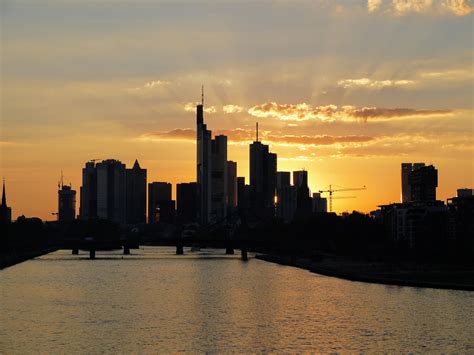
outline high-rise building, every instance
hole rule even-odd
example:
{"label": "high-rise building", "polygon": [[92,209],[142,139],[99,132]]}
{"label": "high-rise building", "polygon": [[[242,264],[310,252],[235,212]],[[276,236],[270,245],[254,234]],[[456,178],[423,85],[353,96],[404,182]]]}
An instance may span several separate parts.
{"label": "high-rise building", "polygon": [[69,185],[65,185],[61,183],[59,186],[58,195],[58,221],[61,223],[65,223],[74,221],[76,216],[76,191],[71,189],[73,188]]}
{"label": "high-rise building", "polygon": [[3,182],[2,198],[2,202],[0,206],[0,223],[4,224],[11,223],[12,217],[11,218],[12,214],[11,208],[7,206],[6,196],[5,183],[5,179]]}
{"label": "high-rise building", "polygon": [[276,177],[276,185],[277,207],[277,217],[284,219],[284,215],[283,212],[285,207],[284,205],[285,201],[283,198],[283,193],[284,189],[286,189],[291,186],[291,182],[290,181],[291,179],[290,172],[277,172]]}
{"label": "high-rise building", "polygon": [[79,219],[86,219],[97,218],[97,171],[96,166],[94,161],[88,161],[82,171],[82,185],[80,188],[80,202]]}
{"label": "high-rise building", "polygon": [[410,187],[411,201],[436,201],[436,190],[438,183],[438,173],[436,168],[432,165],[427,166],[414,167],[408,178],[408,182]]}
{"label": "high-rise building", "polygon": [[193,182],[191,183],[181,183],[176,185],[177,207],[177,215],[178,221],[183,223],[194,222],[196,218],[197,212],[197,194],[196,196],[197,188],[197,184]]}
{"label": "high-rise building", "polygon": [[147,170],[141,168],[137,160],[136,159],[132,169],[126,169],[126,218],[127,224],[139,224],[146,223],[146,194],[147,174]]}
{"label": "high-rise building", "polygon": [[291,222],[295,218],[297,210],[297,194],[298,190],[296,186],[289,185],[283,187],[280,193],[280,198],[281,202],[279,206],[279,210],[280,216],[285,222]]}
{"label": "high-rise building", "polygon": [[227,216],[227,136],[219,135],[211,140],[211,150],[212,154],[211,167],[211,218],[214,220],[221,220]]}
{"label": "high-rise building", "polygon": [[204,122],[204,113],[203,102],[196,107],[197,131],[197,192],[198,208],[197,210],[199,222],[204,225],[210,223],[211,209],[211,173],[212,169],[211,150],[211,131],[207,130],[207,126]]}
{"label": "high-rise building", "polygon": [[252,207],[257,215],[265,217],[270,217],[274,215],[276,178],[277,166],[277,155],[269,152],[269,146],[261,143],[258,139],[258,127],[257,129],[257,140],[250,144],[250,173],[251,201]]}
{"label": "high-rise building", "polygon": [[109,159],[96,164],[97,174],[97,216],[102,219],[105,219],[122,224],[126,224],[126,168],[124,164],[117,160]]}
{"label": "high-rise building", "polygon": [[[165,182],[153,182],[148,184],[148,223],[164,222],[170,222],[174,214],[174,200],[171,205],[172,197],[172,184]],[[173,212],[168,210],[173,206]]]}
{"label": "high-rise building", "polygon": [[234,210],[237,206],[237,163],[233,161],[227,161],[227,204],[230,211]]}
{"label": "high-rise building", "polygon": [[410,186],[408,182],[408,177],[411,172],[413,168],[413,164],[411,163],[402,163],[401,166],[401,185],[402,189],[401,196],[401,202],[404,203],[408,202],[412,199],[411,198]]}
{"label": "high-rise building", "polygon": [[237,205],[239,210],[246,210],[251,207],[250,206],[250,186],[245,184],[245,177],[237,177]]}
{"label": "high-rise building", "polygon": [[297,189],[297,210],[296,212],[299,217],[303,217],[309,215],[312,211],[312,202],[308,185],[308,173],[305,169],[300,171],[293,171],[293,184]]}

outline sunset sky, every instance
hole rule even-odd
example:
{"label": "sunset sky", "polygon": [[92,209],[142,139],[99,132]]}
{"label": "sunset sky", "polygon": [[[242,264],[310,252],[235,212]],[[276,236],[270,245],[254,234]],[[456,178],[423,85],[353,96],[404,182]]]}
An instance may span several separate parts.
{"label": "sunset sky", "polygon": [[423,162],[435,165],[439,173],[438,199],[455,196],[457,187],[474,187],[474,129],[473,6],[469,0],[278,0],[243,1],[57,0],[2,0],[0,4],[1,22],[1,175],[6,179],[8,204],[13,208],[13,218],[23,214],[52,220],[57,207],[57,185],[61,172],[79,193],[82,166],[90,159],[116,158],[131,166],[136,158],[148,172],[148,181],[195,182],[195,103],[200,100],[201,83],[205,88],[206,123],[213,132],[229,135],[228,159],[238,162],[238,175],[248,177],[248,145],[254,138],[255,121],[259,122],[261,139],[278,155],[278,171],[308,170],[310,187],[313,192],[327,188],[329,184],[345,187],[368,186],[366,191],[344,192],[337,196],[357,196],[333,201],[336,212],[357,210],[367,212],[382,204],[400,201],[400,163],[405,162]]}

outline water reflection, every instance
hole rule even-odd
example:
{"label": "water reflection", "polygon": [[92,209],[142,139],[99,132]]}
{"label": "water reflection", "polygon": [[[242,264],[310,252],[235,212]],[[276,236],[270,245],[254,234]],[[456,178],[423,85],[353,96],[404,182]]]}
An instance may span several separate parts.
{"label": "water reflection", "polygon": [[146,247],[124,258],[119,252],[97,253],[98,260],[88,261],[88,255],[71,256],[68,251],[59,251],[1,271],[0,311],[0,348],[6,352],[81,352],[232,351],[244,352],[313,350],[324,351],[406,351],[473,352],[474,293],[460,291],[420,289],[359,283],[321,276],[294,268],[276,265],[253,259],[246,263],[239,260],[239,256],[224,256],[222,251],[205,250],[176,257],[173,248]]}

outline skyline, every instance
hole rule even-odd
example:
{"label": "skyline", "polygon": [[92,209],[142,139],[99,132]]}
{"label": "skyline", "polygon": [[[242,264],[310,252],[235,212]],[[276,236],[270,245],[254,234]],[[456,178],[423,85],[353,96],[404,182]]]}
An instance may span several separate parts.
{"label": "skyline", "polygon": [[439,200],[455,196],[456,189],[474,185],[472,30],[472,7],[469,1],[325,1],[288,3],[283,1],[238,4],[207,2],[203,4],[179,3],[122,2],[114,7],[109,1],[80,3],[58,1],[41,3],[2,1],[2,95],[1,174],[7,181],[8,198],[14,217],[23,214],[52,220],[51,212],[56,212],[56,187],[61,171],[77,191],[81,183],[81,167],[86,160],[116,158],[130,166],[136,158],[149,172],[148,181],[195,182],[194,103],[199,100],[201,83],[206,87],[206,121],[214,134],[229,135],[228,159],[238,162],[238,176],[248,177],[248,144],[254,139],[254,123],[259,120],[261,140],[278,154],[278,171],[308,170],[310,187],[313,192],[325,189],[329,184],[349,187],[366,185],[368,190],[349,200],[336,200],[335,212],[358,210],[366,213],[380,204],[400,201],[400,163],[423,161],[439,169]]}

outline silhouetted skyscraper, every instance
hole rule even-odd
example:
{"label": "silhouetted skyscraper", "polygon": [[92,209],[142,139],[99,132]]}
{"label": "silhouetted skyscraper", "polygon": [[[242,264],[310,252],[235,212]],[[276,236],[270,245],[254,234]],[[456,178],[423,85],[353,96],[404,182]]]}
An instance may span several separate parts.
{"label": "silhouetted skyscraper", "polygon": [[301,217],[305,216],[311,213],[312,209],[312,202],[310,197],[310,193],[308,185],[308,172],[304,170],[300,171],[293,171],[293,184],[297,190],[297,209],[296,214]]}
{"label": "silhouetted skyscraper", "polygon": [[11,218],[12,214],[11,208],[7,206],[6,195],[5,184],[5,180],[3,180],[2,200],[2,202],[0,208],[0,223],[6,224],[11,222],[12,216]]}
{"label": "silhouetted skyscraper", "polygon": [[437,169],[432,165],[428,166],[422,166],[413,169],[408,178],[409,186],[410,184],[411,201],[436,201],[436,190],[438,182],[438,178]]}
{"label": "silhouetted skyscraper", "polygon": [[80,202],[79,219],[86,219],[97,218],[97,172],[96,167],[94,161],[88,161],[82,171],[82,185],[80,188]]}
{"label": "silhouetted skyscraper", "polygon": [[[174,201],[172,201],[172,184],[165,182],[153,182],[148,184],[148,223],[162,222],[166,222],[171,223],[174,216],[174,205]],[[170,211],[171,208],[173,211]]]}
{"label": "silhouetted skyscraper", "polygon": [[211,166],[211,199],[212,205],[211,215],[213,219],[220,220],[227,216],[227,136],[219,135],[211,140],[212,157]]}
{"label": "silhouetted skyscraper", "polygon": [[410,186],[408,181],[408,177],[411,172],[413,168],[413,164],[411,163],[402,163],[401,166],[401,185],[402,189],[401,198],[401,202],[403,203],[411,201],[411,197]]}
{"label": "silhouetted skyscraper", "polygon": [[239,210],[245,210],[249,208],[250,208],[250,186],[245,184],[245,177],[237,177],[237,205]]}
{"label": "silhouetted skyscraper", "polygon": [[71,189],[73,188],[67,185],[63,185],[62,182],[59,186],[58,195],[58,221],[62,223],[67,222],[71,222],[75,220],[76,214],[75,210],[76,204],[76,191]]}
{"label": "silhouetted skyscraper", "polygon": [[212,170],[211,147],[211,132],[204,123],[204,113],[203,102],[196,107],[197,133],[197,185],[198,207],[198,219],[201,224],[208,224],[210,220],[211,210],[211,174]]}
{"label": "silhouetted skyscraper", "polygon": [[237,205],[237,163],[233,161],[227,161],[227,203],[230,210],[236,209]]}
{"label": "silhouetted skyscraper", "polygon": [[99,218],[104,219],[123,224],[126,224],[126,166],[117,160],[109,159],[96,164],[97,174],[97,214]]}
{"label": "silhouetted skyscraper", "polygon": [[196,218],[197,212],[197,184],[193,182],[191,183],[183,183],[177,184],[177,190],[176,188],[177,198],[177,213],[178,221],[184,223],[190,222],[194,222]]}
{"label": "silhouetted skyscraper", "polygon": [[327,199],[322,197],[321,194],[322,193],[313,193],[312,202],[312,210],[313,212],[322,213],[326,213],[327,211]]}
{"label": "silhouetted skyscraper", "polygon": [[274,215],[274,203],[276,182],[277,160],[276,154],[270,153],[268,144],[267,146],[258,141],[254,141],[250,146],[250,175],[251,197],[251,203],[255,213],[258,215],[269,217]]}
{"label": "silhouetted skyscraper", "polygon": [[292,185],[291,184],[290,180],[291,180],[290,172],[277,172],[276,177],[276,184],[277,206],[277,217],[284,219],[286,219],[284,215],[285,202],[287,202],[288,201],[283,198],[283,191]]}
{"label": "silhouetted skyscraper", "polygon": [[147,174],[147,170],[141,168],[137,160],[136,159],[132,169],[126,169],[126,218],[127,224],[137,224],[146,223],[146,194]]}

